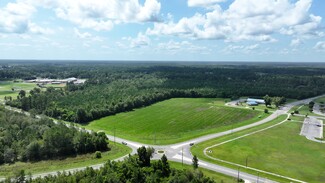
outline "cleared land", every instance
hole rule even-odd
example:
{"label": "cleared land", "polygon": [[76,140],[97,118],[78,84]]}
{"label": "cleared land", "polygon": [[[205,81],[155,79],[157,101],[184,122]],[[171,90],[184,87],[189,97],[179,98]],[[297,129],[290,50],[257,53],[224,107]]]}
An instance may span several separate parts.
{"label": "cleared land", "polygon": [[34,174],[47,172],[67,170],[69,169],[88,166],[104,163],[108,160],[112,160],[131,153],[131,149],[126,146],[117,143],[114,146],[114,142],[110,142],[111,150],[106,152],[102,152],[102,158],[98,159],[94,158],[94,153],[91,154],[79,155],[75,157],[70,157],[63,159],[54,160],[50,160],[35,162],[17,162],[10,165],[6,164],[0,166],[0,177],[13,176],[15,172],[17,172],[20,170],[25,170],[26,173],[30,173]]}
{"label": "cleared land", "polygon": [[149,144],[168,144],[180,142],[211,133],[218,132],[245,125],[259,120],[268,116],[268,115],[261,111],[256,111],[248,109],[243,109],[224,106],[224,99],[216,99],[198,98],[194,99],[182,98],[176,98],[157,103],[151,106],[143,108],[130,112],[122,113],[96,120],[83,127],[97,131],[102,130],[109,134],[114,135],[114,131],[116,136],[131,140]]}
{"label": "cleared land", "polygon": [[22,90],[29,91],[38,86],[34,83],[24,83],[20,82],[6,81],[1,81],[0,84],[0,99],[4,99],[5,96],[9,96],[13,97],[14,100],[16,96],[17,96],[20,90]]}
{"label": "cleared land", "polygon": [[[246,158],[248,166],[259,169],[305,181],[312,182],[324,182],[325,178],[325,165],[323,161],[325,157],[325,145],[307,140],[305,137],[299,135],[300,130],[302,123],[293,121],[284,123],[271,129],[242,138],[210,149],[213,152],[208,154],[215,158],[216,158],[243,165],[246,166]],[[199,152],[203,156],[201,152],[204,148],[220,142],[219,138],[213,141],[209,141],[199,144],[201,148],[196,148],[192,153]],[[204,159],[207,159],[211,161],[212,160],[204,156]],[[215,163],[219,161],[212,161]]]}

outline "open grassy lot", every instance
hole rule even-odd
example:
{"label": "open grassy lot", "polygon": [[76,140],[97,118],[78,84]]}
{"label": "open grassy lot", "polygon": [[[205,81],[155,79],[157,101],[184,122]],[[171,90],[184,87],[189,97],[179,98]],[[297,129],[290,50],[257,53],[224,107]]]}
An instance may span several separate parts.
{"label": "open grassy lot", "polygon": [[322,97],[317,99],[313,102],[320,103],[325,103],[325,97]]}
{"label": "open grassy lot", "polygon": [[251,109],[252,111],[253,109],[256,110],[264,111],[264,109],[268,109],[269,112],[275,112],[273,111],[277,110],[275,106],[273,105],[267,107],[263,104],[260,104],[256,106],[250,106],[244,102],[243,103],[239,103],[238,107],[247,108]]}
{"label": "open grassy lot", "polygon": [[49,87],[58,88],[62,88],[66,86],[66,84],[64,83],[60,83],[62,84],[47,84],[43,86],[47,88]]}
{"label": "open grassy lot", "polygon": [[[325,165],[324,161],[325,155],[325,145],[307,140],[305,137],[299,136],[301,125],[301,123],[293,122],[289,121],[280,125],[262,132],[257,133],[210,149],[213,152],[208,155],[217,158],[246,166],[246,159],[249,167],[251,167],[275,173],[297,179],[309,182],[324,182],[325,178]],[[202,153],[203,149],[219,142],[223,142],[219,139],[215,139],[214,141],[209,141],[199,144],[199,147],[194,147],[191,153],[197,153],[203,158],[212,161],[207,157],[203,157]],[[218,163],[218,161],[213,161],[214,163]]]}
{"label": "open grassy lot", "polygon": [[[201,168],[199,168],[204,174],[205,175],[216,181],[214,182],[221,183],[237,183],[237,179],[232,177],[215,172],[207,169]],[[173,168],[181,170],[185,169],[187,170],[191,170],[194,168],[190,165],[184,164],[182,165],[181,163],[169,161],[170,166]]]}
{"label": "open grassy lot", "polygon": [[[239,103],[238,107],[248,108],[258,110],[264,111],[264,109],[268,109],[269,112],[273,112],[277,110],[277,107],[273,104],[266,107],[265,104],[260,104],[256,106],[250,106],[247,104],[245,103],[247,102],[242,102],[240,103]],[[288,99],[287,98],[286,103],[291,103],[297,101],[297,99]],[[248,97],[243,98],[245,99]]]}
{"label": "open grassy lot", "polygon": [[126,146],[116,143],[114,146],[114,142],[110,142],[111,150],[106,152],[102,152],[102,158],[98,159],[94,158],[94,153],[91,154],[79,155],[75,157],[70,157],[60,160],[52,160],[42,161],[31,163],[18,162],[14,164],[8,165],[8,164],[0,166],[0,177],[4,177],[11,176],[17,171],[21,170],[25,170],[26,173],[30,173],[34,174],[47,172],[67,170],[69,169],[93,165],[97,164],[104,163],[108,160],[112,160],[123,156],[131,153],[131,149]]}
{"label": "open grassy lot", "polygon": [[198,98],[194,99],[182,98],[176,98],[154,104],[154,105],[136,110],[131,112],[122,113],[96,120],[84,126],[84,127],[95,131],[102,130],[109,134],[113,135],[115,130],[116,136],[135,141],[151,144],[169,144],[183,141],[200,136],[212,133],[226,130],[251,123],[259,120],[269,115],[261,111],[256,111],[248,109],[243,109],[224,106],[224,99],[216,99]]}
{"label": "open grassy lot", "polygon": [[10,96],[14,98],[18,95],[19,91],[22,90],[28,91],[33,89],[34,88],[38,86],[34,83],[24,83],[20,82],[6,81],[0,81],[0,99],[4,99],[5,96]]}
{"label": "open grassy lot", "polygon": [[293,111],[298,110],[299,112],[299,114],[304,115],[318,116],[322,117],[324,116],[319,115],[309,111],[308,103],[307,105],[300,104],[302,105],[299,105],[295,106],[289,111],[291,112],[295,112]]}

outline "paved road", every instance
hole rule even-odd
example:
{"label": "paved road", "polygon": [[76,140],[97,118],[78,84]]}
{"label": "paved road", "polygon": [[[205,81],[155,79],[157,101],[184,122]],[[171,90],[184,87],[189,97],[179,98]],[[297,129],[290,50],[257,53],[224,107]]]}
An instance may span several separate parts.
{"label": "paved road", "polygon": [[[294,106],[300,104],[307,104],[311,101],[315,99],[320,97],[324,97],[325,95],[319,96],[294,102],[286,105],[277,110],[268,117],[255,123],[240,127],[230,130],[223,132],[208,135],[197,138],[183,142],[169,145],[161,146],[144,144],[127,140],[109,135],[106,135],[109,139],[118,143],[126,142],[128,147],[132,149],[132,154],[136,153],[138,148],[142,146],[150,146],[158,150],[162,150],[165,154],[169,160],[180,162],[187,164],[192,164],[192,159],[193,157],[190,151],[190,143],[199,143],[208,140],[223,136],[228,134],[240,131],[263,124],[268,122],[274,119],[278,116],[286,113]],[[199,166],[208,169],[227,175],[234,177],[238,177],[238,170],[236,170],[221,166],[213,164],[200,160],[199,162]],[[254,183],[258,179],[260,183],[267,182],[274,182],[269,180],[258,177],[258,176],[246,173],[240,172],[239,177],[243,179]],[[47,172],[49,173],[37,174],[33,175],[33,178],[43,176],[56,174],[58,172]],[[152,159],[160,159],[163,154],[155,153]],[[78,168],[66,170],[72,172],[85,169],[87,167]],[[102,164],[91,166],[94,168],[98,168],[104,165]],[[8,107],[6,107],[11,110],[22,111]],[[115,159],[120,160],[123,158]],[[91,132],[87,130],[85,131]],[[0,179],[0,181],[4,179]]]}

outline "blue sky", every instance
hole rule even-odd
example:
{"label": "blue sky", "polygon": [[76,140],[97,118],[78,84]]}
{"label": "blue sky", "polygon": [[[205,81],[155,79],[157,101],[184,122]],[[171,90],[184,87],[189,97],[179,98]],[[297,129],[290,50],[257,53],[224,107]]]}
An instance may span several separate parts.
{"label": "blue sky", "polygon": [[325,0],[77,0],[20,0],[14,1],[0,0],[0,59],[36,59],[99,60],[157,60],[180,61],[261,61],[320,62],[325,61],[325,4]]}

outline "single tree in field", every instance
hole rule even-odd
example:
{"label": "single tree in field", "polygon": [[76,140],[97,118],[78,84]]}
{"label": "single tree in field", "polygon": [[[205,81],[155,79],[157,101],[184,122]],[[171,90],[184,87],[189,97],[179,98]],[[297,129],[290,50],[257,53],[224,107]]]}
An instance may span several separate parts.
{"label": "single tree in field", "polygon": [[281,97],[273,97],[272,100],[273,104],[277,107],[279,107],[281,105],[281,101],[282,101]]}
{"label": "single tree in field", "polygon": [[20,90],[19,95],[18,93],[19,98],[22,98],[26,96],[26,91],[24,90]]}
{"label": "single tree in field", "polygon": [[194,169],[197,169],[199,164],[198,161],[198,159],[196,155],[195,154],[192,160],[192,164]]}
{"label": "single tree in field", "polygon": [[271,105],[272,99],[272,98],[267,95],[263,97],[264,101],[265,101],[265,105],[266,107],[270,105]]}

